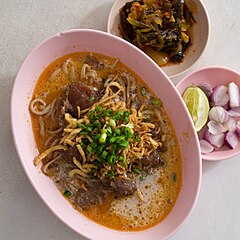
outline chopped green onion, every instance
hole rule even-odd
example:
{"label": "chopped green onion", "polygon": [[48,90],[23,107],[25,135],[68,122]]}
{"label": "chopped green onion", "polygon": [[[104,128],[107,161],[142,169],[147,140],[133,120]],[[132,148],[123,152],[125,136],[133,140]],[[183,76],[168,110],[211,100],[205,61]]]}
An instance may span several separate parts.
{"label": "chopped green onion", "polygon": [[97,118],[96,111],[95,110],[91,110],[90,112],[89,110],[89,116],[90,120],[95,120]]}
{"label": "chopped green onion", "polygon": [[116,125],[116,123],[114,119],[110,119],[109,121],[109,125],[113,127],[117,126]]}
{"label": "chopped green onion", "polygon": [[130,111],[125,111],[127,112],[124,112],[125,117],[129,117],[130,115]]}
{"label": "chopped green onion", "polygon": [[98,119],[101,119],[102,117],[102,113],[99,113],[96,115]]}
{"label": "chopped green onion", "polygon": [[117,140],[115,139],[117,138],[114,137],[110,138],[109,142],[112,143],[113,143]]}
{"label": "chopped green onion", "polygon": [[111,137],[112,133],[112,130],[110,126],[108,126],[107,129],[108,136],[109,134]]}
{"label": "chopped green onion", "polygon": [[108,173],[108,175],[110,179],[114,179],[114,173],[111,169]]}
{"label": "chopped green onion", "polygon": [[128,141],[124,141],[120,143],[119,146],[125,148],[127,148],[129,144],[129,142]]}
{"label": "chopped green onion", "polygon": [[95,110],[99,112],[102,110],[102,107],[99,105],[95,107]]}
{"label": "chopped green onion", "polygon": [[141,140],[141,139],[136,131],[134,134],[134,140],[138,142]]}
{"label": "chopped green onion", "polygon": [[101,155],[102,158],[106,159],[106,158],[108,154],[108,152],[104,150]]}
{"label": "chopped green onion", "polygon": [[119,161],[121,161],[124,167],[127,167],[127,164],[124,158],[125,157],[120,156],[119,159]]}
{"label": "chopped green onion", "polygon": [[121,130],[119,129],[120,128],[116,129],[114,133],[116,134],[114,135],[120,135],[121,134]]}
{"label": "chopped green onion", "polygon": [[122,162],[122,164],[126,169],[127,165],[127,164],[125,160]]}
{"label": "chopped green onion", "polygon": [[134,168],[133,170],[136,174],[140,175],[141,173],[141,172],[138,168]]}
{"label": "chopped green onion", "polygon": [[93,102],[95,99],[95,97],[91,97],[87,100],[90,102]]}
{"label": "chopped green onion", "polygon": [[99,120],[95,120],[97,121],[93,121],[95,122],[93,123],[96,128],[102,128],[102,125],[100,121]]}
{"label": "chopped green onion", "polygon": [[104,116],[111,116],[113,114],[113,110],[104,110],[103,113]]}
{"label": "chopped green onion", "polygon": [[124,112],[122,110],[118,110],[116,114],[120,116],[123,116]]}
{"label": "chopped green onion", "polygon": [[118,115],[113,116],[114,121],[115,120],[119,120],[121,117],[121,116],[117,114]]}
{"label": "chopped green onion", "polygon": [[107,133],[107,129],[104,128],[104,130],[103,128],[101,132],[103,133]]}
{"label": "chopped green onion", "polygon": [[87,131],[82,131],[78,134],[85,135],[89,134],[88,133]]}
{"label": "chopped green onion", "polygon": [[128,117],[124,117],[123,120],[125,122],[129,121],[128,120]]}
{"label": "chopped green onion", "polygon": [[64,196],[69,197],[71,196],[71,192],[69,190],[65,190],[64,192]]}
{"label": "chopped green onion", "polygon": [[77,126],[80,128],[84,129],[85,127],[83,124],[79,123],[77,123]]}
{"label": "chopped green onion", "polygon": [[94,142],[91,142],[90,145],[92,148],[96,148],[97,146],[98,145]]}
{"label": "chopped green onion", "polygon": [[141,139],[139,136],[135,138],[135,139],[138,143]]}
{"label": "chopped green onion", "polygon": [[90,144],[87,146],[87,150],[90,154],[91,153],[93,149],[92,148]]}
{"label": "chopped green onion", "polygon": [[131,129],[129,127],[125,127],[124,132],[126,133],[124,134],[131,133]]}
{"label": "chopped green onion", "polygon": [[151,101],[152,105],[155,106],[161,106],[162,105],[162,101],[158,98],[152,98]]}
{"label": "chopped green onion", "polygon": [[125,141],[125,137],[123,136],[120,136],[116,137],[116,139],[117,143],[121,143],[121,142]]}
{"label": "chopped green onion", "polygon": [[139,177],[140,181],[142,181],[146,179],[146,176],[142,175]]}
{"label": "chopped green onion", "polygon": [[93,125],[92,124],[88,124],[87,126],[86,124],[86,130],[90,132],[93,130]]}
{"label": "chopped green onion", "polygon": [[105,143],[106,142],[107,134],[106,133],[102,133],[99,139],[100,144],[101,143]]}
{"label": "chopped green onion", "polygon": [[177,180],[177,174],[174,172],[172,176],[174,182],[178,181]]}
{"label": "chopped green onion", "polygon": [[104,147],[105,146],[102,145],[98,146],[97,150],[99,154],[100,153],[103,151]]}
{"label": "chopped green onion", "polygon": [[109,164],[112,165],[114,164],[116,160],[116,156],[115,155],[111,155],[108,160]]}
{"label": "chopped green onion", "polygon": [[99,134],[94,135],[92,136],[93,140],[97,142],[97,140],[98,142],[101,135]]}

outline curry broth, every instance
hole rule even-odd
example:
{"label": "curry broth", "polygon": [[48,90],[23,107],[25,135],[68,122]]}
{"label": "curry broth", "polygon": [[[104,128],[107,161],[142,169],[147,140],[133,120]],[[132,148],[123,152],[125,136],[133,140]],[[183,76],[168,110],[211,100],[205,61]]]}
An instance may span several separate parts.
{"label": "curry broth", "polygon": [[[81,210],[71,198],[67,198],[73,206],[77,210],[90,219],[100,224],[113,229],[124,231],[140,231],[151,227],[159,223],[169,214],[175,203],[181,188],[182,180],[182,163],[180,151],[177,139],[172,124],[164,110],[162,117],[167,126],[167,131],[163,140],[161,141],[165,142],[168,150],[161,155],[165,160],[165,164],[152,174],[147,176],[146,180],[137,182],[145,200],[144,202],[139,201],[136,195],[124,197],[117,199],[109,197],[102,205],[98,205],[89,210]],[[56,98],[60,97],[63,91],[65,86],[71,83],[71,79],[62,72],[58,73],[51,79],[53,73],[56,69],[61,68],[63,64],[67,59],[71,59],[75,69],[80,69],[84,62],[84,58],[90,53],[87,52],[73,53],[60,58],[53,62],[43,71],[36,84],[33,94],[33,98],[41,97],[48,105]],[[47,149],[46,142],[48,138],[48,134],[41,136],[40,131],[39,117],[31,113],[33,131],[37,147],[40,153]],[[108,68],[98,71],[99,77],[104,77],[110,74],[117,74],[123,71],[127,71],[135,78],[137,83],[147,88],[146,84],[134,73],[119,61],[114,69]],[[109,57],[94,53],[94,56],[107,63],[112,63],[116,60]],[[55,123],[50,118],[45,123],[47,129],[55,129]],[[74,71],[75,77],[78,80],[80,76],[80,71]],[[64,190],[57,186],[61,192]]]}

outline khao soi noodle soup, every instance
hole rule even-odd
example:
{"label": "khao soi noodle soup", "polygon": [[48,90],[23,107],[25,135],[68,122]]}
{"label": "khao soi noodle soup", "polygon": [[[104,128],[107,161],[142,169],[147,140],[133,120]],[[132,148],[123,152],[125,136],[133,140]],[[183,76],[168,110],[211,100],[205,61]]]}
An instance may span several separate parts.
{"label": "khao soi noodle soup", "polygon": [[42,164],[42,172],[54,181],[58,188],[73,207],[90,219],[109,228],[124,231],[137,231],[149,228],[155,225],[165,218],[174,206],[181,187],[182,177],[182,162],[178,142],[172,125],[164,109],[164,103],[156,97],[141,79],[127,67],[118,60],[95,53],[81,52],[64,56],[50,64],[41,75],[36,84],[29,107],[31,114],[33,130],[39,154],[33,161],[36,166]]}

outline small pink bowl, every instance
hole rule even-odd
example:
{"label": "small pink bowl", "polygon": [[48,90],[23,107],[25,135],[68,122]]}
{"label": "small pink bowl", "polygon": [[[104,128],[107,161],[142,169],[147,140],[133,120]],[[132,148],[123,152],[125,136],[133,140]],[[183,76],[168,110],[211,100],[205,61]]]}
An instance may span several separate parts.
{"label": "small pink bowl", "polygon": [[[207,67],[193,72],[188,75],[181,80],[176,86],[177,89],[181,95],[182,95],[185,89],[189,86],[197,86],[203,83],[207,83],[212,87],[214,87],[221,84],[226,86],[231,82],[235,82],[240,88],[240,74],[237,72],[228,68],[222,67],[217,67],[211,66],[213,67]],[[235,156],[240,153],[240,140],[236,148],[232,149],[230,149],[226,146],[221,147],[220,149],[207,154],[202,154],[202,160],[216,161],[228,159]]]}

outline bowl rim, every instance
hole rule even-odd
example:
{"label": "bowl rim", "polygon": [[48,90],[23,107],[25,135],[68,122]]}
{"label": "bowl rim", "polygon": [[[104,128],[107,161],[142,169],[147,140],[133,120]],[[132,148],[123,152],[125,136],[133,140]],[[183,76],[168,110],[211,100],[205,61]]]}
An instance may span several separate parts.
{"label": "bowl rim", "polygon": [[[19,148],[17,138],[16,139],[17,133],[15,130],[15,124],[13,116],[14,116],[14,98],[17,91],[16,84],[17,86],[17,80],[21,72],[22,67],[25,65],[28,60],[41,46],[45,44],[50,40],[63,34],[69,34],[79,32],[87,32],[104,35],[108,37],[112,38],[117,41],[123,42],[129,46],[129,47],[133,48],[141,54],[150,61],[152,62],[151,64],[157,65],[152,59],[145,54],[139,49],[133,45],[127,42],[123,39],[119,37],[99,30],[89,29],[69,29],[71,30],[62,31],[55,34],[51,35],[44,40],[37,44],[28,54],[20,66],[16,75],[12,89],[11,95],[10,106],[11,106],[10,111],[11,130],[16,151],[17,151],[18,157],[20,161],[26,175],[29,180],[37,193],[46,205],[51,211],[54,215],[70,228],[82,236],[89,238],[89,235],[86,234],[79,231],[74,227],[60,214],[56,211],[55,211],[53,207],[47,200],[40,192],[35,184],[33,180],[30,176],[29,171],[27,167],[24,163],[23,159],[21,156],[21,152]],[[166,240],[172,236],[181,228],[184,223],[189,217],[193,210],[196,205],[200,191],[202,176],[201,171],[202,173],[202,166],[201,155],[198,156],[199,160],[198,164],[199,170],[197,173],[199,176],[196,189],[195,190],[195,195],[190,208],[188,209],[187,213],[183,219],[177,227],[166,235]],[[164,71],[160,68],[157,69],[164,75],[165,75],[168,80],[168,82],[172,87],[176,89],[175,93],[180,97],[179,99],[183,102],[179,93],[170,79]],[[199,148],[200,149],[198,141],[196,141]],[[182,105],[186,108],[184,104]],[[137,231],[138,233],[142,231]]]}
{"label": "bowl rim", "polygon": [[[179,87],[180,86],[186,81],[193,76],[198,74],[202,72],[214,70],[217,71],[224,71],[232,73],[239,77],[239,88],[240,86],[240,74],[239,72],[235,70],[230,68],[231,67],[221,66],[220,65],[216,66],[213,65],[211,66],[202,67],[188,74],[179,81],[176,85],[177,91]],[[205,161],[217,162],[220,161],[227,160],[240,154],[240,152],[232,152],[234,153],[229,153],[226,157],[225,155],[221,156],[217,157],[219,158],[209,156],[208,154],[201,154],[202,159]]]}
{"label": "bowl rim", "polygon": [[[199,60],[202,57],[206,50],[209,44],[211,35],[211,24],[209,15],[206,7],[202,0],[191,0],[193,1],[197,1],[201,6],[206,17],[206,23],[207,21],[206,28],[206,33],[207,39],[206,37],[206,42],[201,52],[197,58],[192,64],[182,71],[179,72],[174,74],[169,74],[169,75],[166,73],[170,79],[173,78],[178,77],[189,71]],[[112,27],[114,22],[110,20],[116,9],[116,7],[118,0],[115,0],[112,6],[108,16],[107,25],[107,33],[117,36],[123,39],[123,37],[121,36],[115,35],[111,30]],[[159,67],[165,72],[164,70],[165,66],[160,67],[159,65]],[[131,0],[123,0],[127,2]],[[147,55],[144,51],[143,53]],[[177,63],[174,65],[178,65],[178,63]]]}

